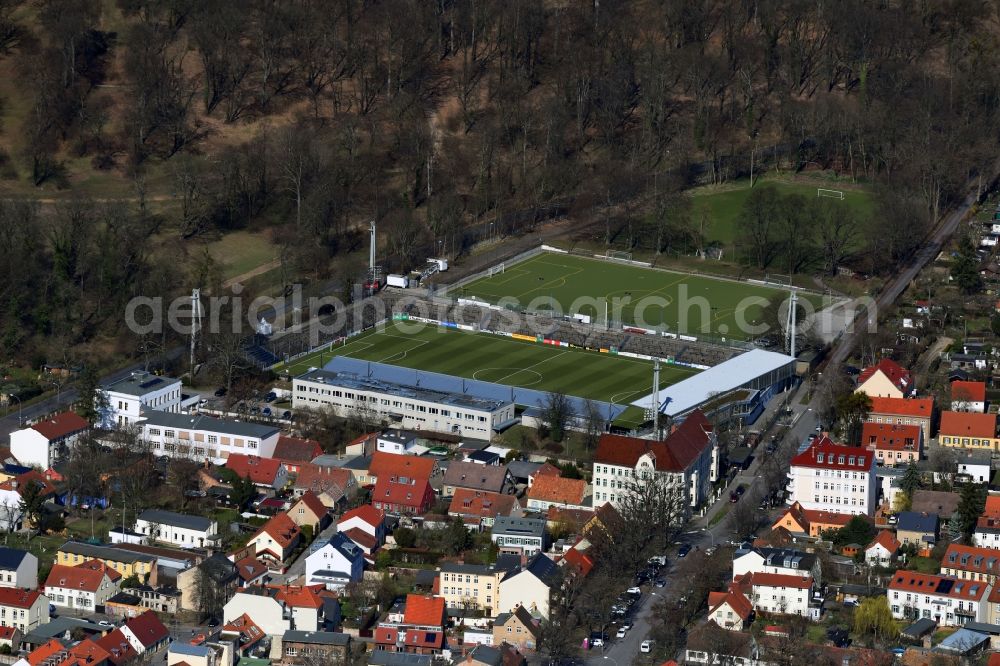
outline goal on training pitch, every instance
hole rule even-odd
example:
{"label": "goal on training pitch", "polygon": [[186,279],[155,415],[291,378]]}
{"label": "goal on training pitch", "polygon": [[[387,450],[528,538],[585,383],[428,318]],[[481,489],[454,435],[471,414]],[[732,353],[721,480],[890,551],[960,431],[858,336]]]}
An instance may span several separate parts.
{"label": "goal on training pitch", "polygon": [[632,254],[629,252],[614,250],[606,250],[606,258],[614,260],[627,261],[632,261]]}
{"label": "goal on training pitch", "polygon": [[491,267],[488,272],[488,276],[492,277],[496,275],[505,273],[505,265],[506,264],[502,263],[498,265]]}
{"label": "goal on training pitch", "polygon": [[839,190],[817,188],[817,197],[823,197],[844,200],[844,192]]}

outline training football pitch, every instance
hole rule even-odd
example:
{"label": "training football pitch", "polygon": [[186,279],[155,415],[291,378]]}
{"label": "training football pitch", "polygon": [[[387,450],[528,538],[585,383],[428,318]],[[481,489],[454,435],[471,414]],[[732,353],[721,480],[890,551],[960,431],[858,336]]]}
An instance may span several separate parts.
{"label": "training football pitch", "polygon": [[[652,362],[606,353],[518,340],[487,333],[475,333],[412,322],[393,322],[329,349],[313,353],[291,362],[286,370],[293,376],[304,374],[311,367],[321,367],[337,356],[342,356],[547,392],[554,392],[618,404],[625,404],[651,393]],[[662,388],[696,374],[697,370],[681,366],[661,364],[660,379]]]}
{"label": "training football pitch", "polygon": [[[763,321],[764,309],[761,299],[779,303],[789,298],[786,290],[761,285],[654,269],[599,259],[555,253],[542,253],[521,262],[504,266],[504,272],[478,279],[452,292],[452,296],[475,297],[495,304],[506,297],[515,299],[519,307],[534,310],[550,309],[553,300],[563,313],[589,315],[594,323],[605,323],[605,313],[601,299],[608,300],[608,318],[626,325],[641,326],[697,336],[702,333],[748,340],[763,333],[748,331],[740,322],[754,325]],[[822,296],[799,292],[799,300],[816,307],[822,306]],[[631,299],[615,313],[613,300],[617,299]]]}

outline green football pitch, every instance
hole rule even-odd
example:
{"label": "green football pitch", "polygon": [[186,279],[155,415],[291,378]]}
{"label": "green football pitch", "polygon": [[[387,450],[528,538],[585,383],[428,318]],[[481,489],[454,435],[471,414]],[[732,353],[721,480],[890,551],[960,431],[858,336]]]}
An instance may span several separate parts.
{"label": "green football pitch", "polygon": [[[788,298],[788,291],[761,285],[654,269],[599,259],[555,253],[543,253],[518,263],[505,266],[503,272],[480,278],[451,292],[452,296],[474,297],[493,303],[500,303],[502,299],[514,299],[516,306],[534,311],[551,309],[554,301],[562,313],[589,315],[594,323],[605,323],[604,300],[608,302],[608,318],[613,322],[697,336],[707,334],[747,339],[763,334],[749,330],[741,322],[753,326],[763,322],[764,306],[762,300],[781,302]],[[817,307],[822,305],[822,296],[799,292],[799,299]],[[616,315],[614,299],[619,299],[622,304]]]}
{"label": "green football pitch", "polygon": [[[291,362],[286,370],[293,376],[303,374],[313,367],[321,367],[336,356],[341,356],[548,392],[554,392],[624,405],[652,392],[652,362],[595,351],[522,341],[487,333],[476,333],[411,322],[392,322],[385,327],[351,339],[344,344],[313,353]],[[681,366],[661,364],[660,379],[662,388],[696,374],[697,370]]]}

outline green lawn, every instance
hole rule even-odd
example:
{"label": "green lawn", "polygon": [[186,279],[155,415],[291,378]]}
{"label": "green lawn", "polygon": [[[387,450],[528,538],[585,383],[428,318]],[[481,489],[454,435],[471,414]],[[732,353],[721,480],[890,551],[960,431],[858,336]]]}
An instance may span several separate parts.
{"label": "green lawn", "polygon": [[245,273],[274,260],[278,253],[277,248],[268,241],[262,234],[243,231],[238,231],[225,234],[222,238],[207,245],[207,250],[220,266],[223,277],[228,279]]}
{"label": "green lawn", "polygon": [[[450,295],[474,297],[494,303],[506,304],[534,311],[557,309],[564,313],[589,315],[594,322],[605,322],[605,302],[609,319],[627,324],[697,336],[707,334],[744,339],[760,336],[764,332],[751,329],[762,320],[763,304],[776,299],[779,303],[787,298],[787,291],[760,285],[642,267],[599,259],[556,253],[542,253],[519,263],[505,266],[503,272],[475,280]],[[814,294],[801,294],[800,298],[819,306],[823,298]]]}
{"label": "green lawn", "polygon": [[[345,344],[298,359],[287,368],[293,377],[303,373],[313,366],[320,367],[335,356],[343,356],[541,391],[549,391],[620,404],[630,402],[651,392],[652,362],[577,348],[561,347],[518,340],[486,333],[472,333],[412,322],[393,322],[382,329],[354,338]],[[697,371],[686,367],[662,364],[660,374],[662,388],[694,375]]]}
{"label": "green lawn", "polygon": [[[709,241],[717,241],[726,246],[731,246],[738,237],[738,217],[751,191],[749,179],[722,186],[709,186],[692,191],[694,203],[693,218],[699,224],[704,217],[706,222],[705,235]],[[755,188],[770,187],[779,189],[782,194],[799,194],[812,199],[817,198],[817,188],[821,188],[843,191],[844,200],[824,197],[823,201],[831,206],[843,206],[859,213],[863,218],[870,216],[873,210],[873,203],[869,191],[861,189],[844,189],[845,186],[835,182],[825,183],[821,181],[804,182],[768,179],[755,182]]]}

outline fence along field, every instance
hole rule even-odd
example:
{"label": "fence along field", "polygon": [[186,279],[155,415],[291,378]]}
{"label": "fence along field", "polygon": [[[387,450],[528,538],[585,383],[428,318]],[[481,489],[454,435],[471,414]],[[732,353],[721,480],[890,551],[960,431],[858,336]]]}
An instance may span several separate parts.
{"label": "fence along field", "polygon": [[[548,392],[558,392],[578,397],[619,404],[625,404],[651,392],[652,362],[644,360],[570,347],[553,346],[486,333],[472,333],[430,325],[394,322],[380,329],[351,338],[344,343],[303,357],[290,364],[287,369],[292,376],[300,375],[312,367],[321,367],[338,355],[363,360]],[[677,365],[661,364],[661,389],[696,374],[699,370]]]}
{"label": "fence along field", "polygon": [[[743,320],[754,325],[763,319],[764,309],[758,302],[740,303],[751,296],[782,302],[788,297],[788,291],[768,286],[646,268],[611,261],[545,252],[515,264],[507,263],[499,270],[466,284],[450,295],[478,298],[495,304],[504,297],[517,299],[522,309],[539,297],[554,299],[565,315],[575,301],[582,298],[609,299],[631,297],[631,303],[622,307],[619,316],[609,313],[612,324],[645,326],[670,332],[691,335],[707,334],[745,340],[756,336],[743,332],[737,324],[737,310],[742,310]],[[679,304],[696,297],[703,297],[709,303],[704,315],[698,307],[687,308],[688,323],[682,327]],[[590,316],[594,323],[604,324],[606,313],[590,305],[582,305],[578,313]],[[637,312],[638,301],[650,295],[667,300],[666,307],[647,307]],[[800,298],[818,307],[823,303],[819,294],[800,294]]]}

